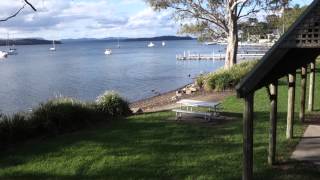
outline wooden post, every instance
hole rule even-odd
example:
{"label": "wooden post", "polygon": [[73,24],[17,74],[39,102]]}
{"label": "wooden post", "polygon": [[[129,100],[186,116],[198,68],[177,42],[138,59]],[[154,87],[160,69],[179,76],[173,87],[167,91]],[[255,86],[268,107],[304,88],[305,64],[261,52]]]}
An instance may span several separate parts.
{"label": "wooden post", "polygon": [[242,179],[245,180],[252,180],[253,178],[253,114],[254,98],[254,94],[252,93],[245,97],[244,111],[243,118],[243,168],[243,174]]}
{"label": "wooden post", "polygon": [[309,92],[308,107],[308,111],[313,111],[314,109],[314,98],[315,82],[315,70],[316,66],[315,61],[314,61],[310,63],[310,75]]}
{"label": "wooden post", "polygon": [[270,90],[270,108],[271,106],[270,113],[270,122],[269,139],[269,147],[268,162],[271,166],[272,165],[275,163],[276,145],[277,118],[277,101],[278,81],[273,82],[275,83],[270,84],[269,88]]}
{"label": "wooden post", "polygon": [[300,101],[300,105],[299,118],[301,122],[304,122],[305,118],[305,107],[306,91],[307,75],[307,67],[306,65],[301,68],[301,88]]}
{"label": "wooden post", "polygon": [[295,94],[295,80],[296,72],[289,74],[288,81],[288,102],[287,119],[287,124],[286,135],[287,139],[291,139],[293,136],[293,124],[294,118]]}

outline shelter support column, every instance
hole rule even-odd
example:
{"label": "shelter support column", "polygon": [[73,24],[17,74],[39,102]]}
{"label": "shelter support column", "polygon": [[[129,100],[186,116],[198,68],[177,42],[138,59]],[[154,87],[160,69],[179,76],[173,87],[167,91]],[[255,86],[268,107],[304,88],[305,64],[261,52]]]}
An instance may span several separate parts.
{"label": "shelter support column", "polygon": [[304,65],[301,69],[301,88],[300,99],[300,103],[299,120],[302,122],[304,122],[305,118],[305,107],[306,91],[307,75],[307,65]]}
{"label": "shelter support column", "polygon": [[254,93],[249,93],[245,98],[244,110],[243,119],[243,169],[243,174],[242,179],[245,180],[252,180],[253,178],[253,119],[254,111],[253,113],[254,101]]}
{"label": "shelter support column", "polygon": [[293,136],[293,125],[294,117],[295,99],[295,80],[296,72],[295,72],[288,74],[288,102],[287,119],[287,124],[286,135],[287,139],[291,139]]}
{"label": "shelter support column", "polygon": [[314,99],[315,83],[315,67],[316,69],[315,59],[314,61],[310,63],[310,77],[309,90],[308,107],[308,111],[313,111],[314,109]]}
{"label": "shelter support column", "polygon": [[276,145],[277,118],[277,105],[278,87],[278,81],[273,82],[275,83],[270,84],[269,88],[270,100],[270,121],[269,140],[269,145],[268,152],[269,150],[268,158],[268,162],[271,166],[272,165],[275,163]]}

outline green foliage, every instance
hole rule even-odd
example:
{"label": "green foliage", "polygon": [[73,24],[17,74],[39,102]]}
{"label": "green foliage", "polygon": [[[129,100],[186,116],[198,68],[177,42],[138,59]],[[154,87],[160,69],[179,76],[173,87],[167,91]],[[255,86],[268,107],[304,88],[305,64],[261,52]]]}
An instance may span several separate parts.
{"label": "green foliage", "polygon": [[[63,135],[53,138],[31,142],[25,145],[0,154],[0,179],[141,179],[195,179],[234,180],[241,179],[243,154],[242,144],[243,138],[242,114],[243,110],[243,100],[232,96],[225,99],[222,103],[225,111],[223,115],[229,118],[217,120],[213,123],[203,123],[195,121],[191,122],[185,121],[176,123],[173,119],[175,114],[170,111],[131,116],[124,121],[116,121],[111,125],[102,125],[96,128]],[[304,125],[299,121],[295,121],[294,130],[294,139],[286,140],[287,83],[280,83],[278,93],[277,151],[276,156],[277,165],[273,166],[268,165],[267,161],[270,124],[269,120],[270,102],[265,87],[255,93],[255,103],[253,147],[254,165],[254,179],[265,180],[319,180],[319,167],[291,160],[290,156],[304,130]],[[320,109],[320,83],[316,83],[316,104],[315,109]],[[299,91],[296,91],[296,113],[299,109]],[[300,88],[300,76],[297,74],[297,89]],[[320,78],[319,72],[316,79]],[[285,82],[285,78],[280,81]],[[298,113],[294,114],[298,118]]]}
{"label": "green foliage", "polygon": [[31,134],[30,124],[27,120],[27,119],[24,115],[17,113],[11,117],[6,115],[0,114],[0,150],[2,147],[3,149],[6,144],[10,144],[14,142],[21,142],[28,138]]}
{"label": "green foliage", "polygon": [[54,99],[42,104],[32,112],[30,120],[33,125],[34,130],[42,134],[59,134],[76,130],[81,128],[96,120],[92,118],[95,112],[94,106],[90,104],[83,103],[79,101],[69,98],[57,98],[59,99]]}
{"label": "green foliage", "polygon": [[289,28],[298,18],[304,11],[307,7],[301,7],[301,8],[298,6],[291,9],[287,9],[284,11],[284,15],[277,19],[277,21],[275,22],[279,29],[286,31],[289,29]]}
{"label": "green foliage", "polygon": [[235,65],[229,69],[220,69],[217,71],[204,75],[199,76],[196,80],[196,83],[201,87],[208,91],[214,90],[215,91],[221,91],[226,89],[233,88],[236,84],[240,82],[240,81],[254,66],[257,62],[258,61],[249,61],[238,64]]}
{"label": "green foliage", "polygon": [[41,104],[31,112],[22,114],[22,113],[13,114],[12,116],[4,115],[0,114],[0,148],[4,148],[9,145],[25,141],[32,138],[55,136],[57,135],[75,131],[99,122],[111,121],[112,119],[128,115],[130,111],[129,108],[128,103],[115,93],[107,94],[100,97],[98,103],[86,103],[70,98],[57,98]]}
{"label": "green foliage", "polygon": [[129,103],[120,97],[117,93],[113,92],[110,92],[106,91],[103,95],[99,96],[96,102],[97,102],[97,107],[99,111],[110,115],[113,116],[126,116],[130,114],[131,112],[129,107]]}

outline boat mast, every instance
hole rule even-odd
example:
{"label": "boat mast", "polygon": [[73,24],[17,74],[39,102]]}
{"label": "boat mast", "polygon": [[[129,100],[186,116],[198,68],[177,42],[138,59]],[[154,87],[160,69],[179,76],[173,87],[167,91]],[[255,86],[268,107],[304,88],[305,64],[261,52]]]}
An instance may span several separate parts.
{"label": "boat mast", "polygon": [[6,48],[9,49],[9,33],[7,33],[7,39],[6,44]]}

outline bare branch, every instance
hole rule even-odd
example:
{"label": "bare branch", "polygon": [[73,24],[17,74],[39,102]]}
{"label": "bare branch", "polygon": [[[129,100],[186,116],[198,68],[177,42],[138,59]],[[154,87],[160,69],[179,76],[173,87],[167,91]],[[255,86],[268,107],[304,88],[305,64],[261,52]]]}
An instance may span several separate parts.
{"label": "bare branch", "polygon": [[8,20],[16,16],[25,8],[26,4],[24,4],[19,10],[12,15],[7,17],[4,19],[0,19],[0,22],[3,22]]}
{"label": "bare branch", "polygon": [[24,0],[24,2],[30,6],[34,11],[38,11],[37,10],[28,0]]}
{"label": "bare branch", "polygon": [[8,20],[17,16],[26,6],[27,5],[31,7],[34,11],[37,11],[35,7],[27,0],[24,0],[25,3],[18,11],[11,15],[3,19],[0,19],[0,22],[8,21]]}
{"label": "bare branch", "polygon": [[238,5],[238,4],[245,3],[249,0],[239,0],[235,1],[232,5],[231,4],[230,11],[234,11],[235,9]]}

